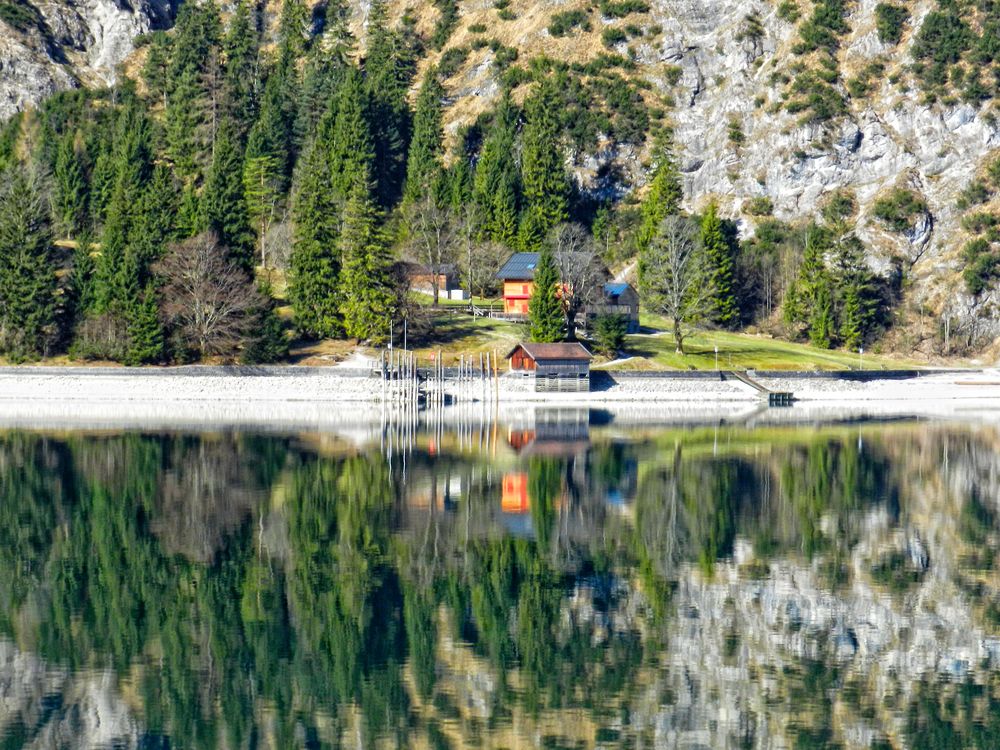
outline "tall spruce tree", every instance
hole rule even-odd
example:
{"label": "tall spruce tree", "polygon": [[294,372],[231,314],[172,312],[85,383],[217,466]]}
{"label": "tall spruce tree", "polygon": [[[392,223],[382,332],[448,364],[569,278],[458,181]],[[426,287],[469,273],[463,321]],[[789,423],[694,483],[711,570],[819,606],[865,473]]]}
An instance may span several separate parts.
{"label": "tall spruce tree", "polygon": [[131,366],[157,363],[163,361],[165,350],[165,344],[163,326],[160,320],[158,305],[153,284],[150,283],[131,303],[127,315],[128,345],[124,355],[124,363]]}
{"label": "tall spruce tree", "polygon": [[171,49],[171,59],[168,71],[168,82],[165,124],[169,154],[180,176],[189,179],[196,179],[208,164],[215,135],[214,107],[220,83],[218,65],[218,46],[221,29],[217,6],[213,3],[184,3],[179,12]]}
{"label": "tall spruce tree", "polygon": [[392,262],[382,228],[378,225],[378,214],[364,180],[359,180],[353,188],[344,210],[343,230],[340,237],[340,244],[343,266],[341,277],[341,311],[345,333],[349,336],[376,344],[382,343],[387,339],[393,315],[398,302],[392,276]]}
{"label": "tall spruce tree", "polygon": [[835,262],[836,268],[835,278],[839,300],[839,318],[838,333],[843,345],[850,349],[855,350],[862,346],[875,328],[878,320],[879,299],[876,276],[869,268],[864,256],[864,247],[855,235],[849,234],[839,240]]}
{"label": "tall spruce tree", "polygon": [[411,40],[389,27],[386,0],[373,0],[370,7],[367,55],[364,62],[365,80],[370,100],[374,155],[372,176],[378,201],[383,208],[391,207],[400,197],[405,175],[407,150],[412,128],[412,117],[406,97],[416,71],[416,54]]}
{"label": "tall spruce tree", "polygon": [[55,205],[59,222],[59,230],[68,236],[74,236],[85,225],[88,194],[88,188],[84,165],[86,156],[82,140],[77,132],[70,130],[60,138],[57,148],[53,174],[55,182]]}
{"label": "tall spruce tree", "polygon": [[823,227],[813,226],[808,232],[802,263],[792,289],[786,297],[783,312],[786,323],[805,325],[806,332],[811,341],[818,346],[828,347],[832,344],[836,329],[834,317],[832,284],[825,257],[831,248],[830,231]]}
{"label": "tall spruce tree", "polygon": [[16,362],[46,354],[56,337],[56,294],[57,282],[52,251],[52,236],[47,209],[37,186],[22,174],[0,175],[7,184],[2,186],[0,194],[0,350]]}
{"label": "tall spruce tree", "polygon": [[550,76],[544,80],[526,102],[527,121],[522,136],[523,149],[522,180],[526,206],[520,229],[521,248],[531,251],[539,249],[551,228],[568,219],[569,197],[569,184],[564,162],[559,113],[561,109],[560,85],[562,77]]}
{"label": "tall spruce tree", "polygon": [[532,341],[546,343],[562,341],[565,337],[565,316],[559,296],[559,288],[560,280],[551,249],[545,244],[539,255],[539,259],[535,270],[533,291],[529,301],[529,315],[530,337]]}
{"label": "tall spruce tree", "polygon": [[243,143],[256,116],[259,103],[260,90],[259,53],[259,34],[257,28],[256,10],[251,8],[248,0],[239,0],[223,41],[223,49],[225,57],[221,115],[235,128],[236,140]]}
{"label": "tall spruce tree", "polygon": [[717,204],[712,201],[702,219],[700,229],[701,243],[705,253],[707,269],[713,287],[713,296],[711,320],[718,325],[730,328],[738,323],[739,312],[734,291],[735,248],[724,232],[722,222],[718,215]]}
{"label": "tall spruce tree", "polygon": [[254,259],[255,239],[246,202],[246,192],[242,180],[244,172],[243,157],[238,141],[237,126],[227,118],[220,127],[216,142],[212,165],[205,186],[202,198],[208,228],[215,232],[222,244],[229,248],[231,257],[247,269],[252,268]]}
{"label": "tall spruce tree", "polygon": [[512,247],[516,244],[520,182],[520,175],[516,159],[517,115],[509,96],[505,94],[494,113],[493,121],[482,147],[474,176],[472,200],[478,205],[477,213],[481,222],[480,238],[491,240]]}
{"label": "tall spruce tree", "polygon": [[101,243],[101,251],[95,274],[95,313],[123,313],[131,300],[126,292],[129,282],[126,260],[130,239],[135,236],[133,230],[152,169],[149,123],[137,102],[130,102],[123,107],[117,122],[113,157],[114,187],[107,211]]}
{"label": "tall spruce tree", "polygon": [[296,326],[302,333],[315,338],[331,337],[341,333],[340,306],[340,254],[338,239],[340,231],[341,207],[333,181],[330,158],[334,114],[330,111],[321,122],[315,138],[303,155],[292,205],[293,233],[293,252],[290,260],[289,291]]}
{"label": "tall spruce tree", "polygon": [[436,69],[432,67],[426,73],[418,95],[414,117],[413,135],[408,156],[405,186],[403,196],[404,203],[414,203],[422,199],[425,194],[439,189],[443,168],[443,147],[442,102],[444,91],[438,79]]}
{"label": "tall spruce tree", "polygon": [[166,110],[169,85],[169,70],[171,51],[171,37],[164,31],[154,31],[150,37],[146,60],[142,72],[142,76],[153,104],[161,106]]}
{"label": "tall spruce tree", "polygon": [[338,94],[335,118],[329,138],[329,153],[332,182],[337,196],[346,200],[356,185],[367,180],[375,166],[376,154],[370,123],[369,97],[359,72],[352,67],[348,72]]}
{"label": "tall spruce tree", "polygon": [[666,216],[678,214],[683,196],[679,173],[673,158],[672,135],[669,130],[664,129],[659,132],[654,141],[654,164],[649,189],[642,203],[641,212],[642,219],[637,236],[637,250],[641,253],[657,235]]}
{"label": "tall spruce tree", "polygon": [[828,274],[824,273],[818,279],[812,287],[812,300],[808,322],[808,334],[810,343],[820,348],[828,348],[832,346],[835,334],[835,324],[831,281]]}
{"label": "tall spruce tree", "polygon": [[349,59],[354,47],[354,41],[348,25],[349,9],[343,0],[331,0],[326,7],[323,32],[310,49],[304,68],[296,126],[296,137],[299,143],[308,144],[322,118],[329,109],[349,67]]}

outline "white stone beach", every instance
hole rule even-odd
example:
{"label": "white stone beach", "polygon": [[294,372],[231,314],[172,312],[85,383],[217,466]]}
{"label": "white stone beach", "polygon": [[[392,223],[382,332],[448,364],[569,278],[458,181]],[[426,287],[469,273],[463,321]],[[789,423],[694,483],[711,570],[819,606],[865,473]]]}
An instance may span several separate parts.
{"label": "white stone beach", "polygon": [[[382,380],[363,369],[288,367],[230,367],[135,368],[15,367],[0,368],[0,426],[92,426],[154,428],[221,426],[284,429],[322,429],[383,422],[387,411],[399,410],[401,399],[384,390]],[[885,377],[864,373],[759,373],[754,380],[769,390],[793,393],[795,404],[791,409],[767,409],[758,392],[735,379],[722,380],[714,373],[594,374],[593,391],[580,393],[535,393],[530,378],[503,373],[496,383],[445,381],[444,390],[457,405],[445,407],[450,419],[506,421],[537,408],[549,406],[604,409],[628,422],[673,422],[753,419],[768,422],[896,416],[955,416],[991,420],[1000,419],[1000,372],[993,370],[887,373]]]}

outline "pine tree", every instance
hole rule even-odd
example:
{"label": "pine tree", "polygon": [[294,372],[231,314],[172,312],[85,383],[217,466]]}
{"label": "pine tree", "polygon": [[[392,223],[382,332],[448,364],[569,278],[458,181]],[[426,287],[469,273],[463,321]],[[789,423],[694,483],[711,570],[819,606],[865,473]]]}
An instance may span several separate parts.
{"label": "pine tree", "polygon": [[849,349],[856,350],[863,345],[876,326],[878,315],[879,300],[875,274],[869,268],[864,256],[864,247],[855,235],[849,234],[839,240],[836,262],[836,283],[840,304],[838,334],[844,345]]}
{"label": "pine tree", "polygon": [[407,148],[411,133],[411,114],[406,98],[416,70],[416,57],[413,43],[401,34],[389,28],[386,0],[373,0],[370,7],[368,48],[364,65],[366,87],[370,100],[373,153],[373,169],[372,174],[379,203],[384,209],[393,206],[400,196],[405,176]]}
{"label": "pine tree", "polygon": [[69,131],[60,138],[57,149],[53,175],[55,179],[55,200],[60,229],[68,236],[72,236],[82,228],[85,222],[87,199],[87,183],[84,164],[85,156],[82,143],[76,132]]}
{"label": "pine tree", "polygon": [[243,142],[257,112],[260,83],[258,58],[259,54],[259,37],[255,24],[254,13],[246,0],[239,0],[222,45],[225,56],[222,104],[222,115],[234,127],[236,141]]}
{"label": "pine tree", "polygon": [[256,333],[247,344],[241,355],[241,362],[245,364],[262,364],[280,361],[288,356],[289,346],[282,322],[275,309],[272,290],[268,284],[260,284],[258,291],[266,303],[257,313],[258,319],[255,329]]}
{"label": "pine tree", "polygon": [[321,119],[329,110],[335,99],[349,67],[349,59],[354,47],[354,40],[349,28],[349,10],[343,0],[331,0],[326,7],[323,32],[311,48],[305,65],[295,130],[298,143],[306,144],[311,139]]}
{"label": "pine tree", "polygon": [[722,223],[717,211],[717,205],[713,200],[701,221],[701,242],[705,252],[708,271],[713,287],[713,310],[711,316],[712,321],[723,327],[732,327],[737,324],[739,313],[734,292],[734,280],[735,250],[724,233]]}
{"label": "pine tree", "polygon": [[346,200],[356,185],[367,180],[374,169],[375,153],[369,122],[369,97],[359,72],[352,68],[348,72],[338,94],[335,120],[329,136],[329,154],[332,183],[337,196]]}
{"label": "pine tree", "polygon": [[93,239],[89,233],[84,232],[77,238],[77,245],[74,251],[69,281],[68,290],[72,306],[74,322],[79,322],[84,316],[92,311],[94,306],[94,278]]}
{"label": "pine tree", "polygon": [[179,200],[171,171],[164,165],[156,165],[136,212],[129,233],[129,243],[136,259],[140,284],[144,282],[148,266],[160,258],[168,242],[175,237],[175,222],[178,212]]}
{"label": "pine tree", "polygon": [[386,340],[397,302],[392,276],[392,263],[382,230],[378,225],[377,213],[364,182],[359,180],[352,190],[344,211],[344,222],[340,242],[343,263],[341,301],[341,311],[345,331],[348,336],[378,344]]}
{"label": "pine tree", "polygon": [[472,196],[473,190],[473,174],[470,156],[466,149],[464,136],[459,138],[455,147],[451,166],[447,171],[445,182],[446,201],[456,213],[467,212],[473,202]]}
{"label": "pine tree", "polygon": [[165,31],[156,31],[151,35],[149,49],[142,73],[142,77],[151,98],[165,110],[167,106],[167,95],[169,84],[169,65],[171,53],[171,38]]}
{"label": "pine tree", "polygon": [[246,202],[246,193],[242,180],[244,168],[241,150],[238,144],[236,127],[227,118],[220,127],[211,169],[207,179],[202,198],[208,228],[216,234],[223,245],[229,248],[231,257],[246,268],[252,268],[254,259],[255,239]]}
{"label": "pine tree", "polygon": [[114,187],[108,206],[101,243],[101,252],[95,274],[95,311],[99,313],[109,312],[123,314],[131,299],[126,295],[127,273],[124,267],[130,239],[135,236],[133,228],[144,197],[152,166],[149,138],[149,124],[139,107],[133,103],[124,107],[118,118],[113,159]]}
{"label": "pine tree", "polygon": [[434,190],[440,181],[440,176],[443,169],[443,147],[442,102],[444,91],[437,78],[437,70],[432,67],[426,73],[418,96],[414,118],[413,136],[408,156],[405,186],[403,196],[404,203],[413,203],[418,201],[428,192]]}
{"label": "pine tree", "polygon": [[180,9],[173,39],[170,65],[168,69],[168,87],[165,123],[169,155],[181,177],[196,178],[210,158],[210,148],[215,136],[214,129],[213,104],[216,96],[217,46],[221,29],[217,6],[213,3],[198,4],[184,3]]}
{"label": "pine tree", "polygon": [[51,246],[52,238],[48,214],[39,189],[22,174],[14,174],[0,195],[0,351],[18,361],[46,354],[56,335],[56,293],[57,283]]}
{"label": "pine tree", "polygon": [[786,295],[783,312],[787,323],[804,325],[811,341],[818,346],[830,347],[836,330],[832,292],[832,284],[826,262],[826,256],[830,248],[831,239],[828,229],[813,226],[808,233],[802,262],[791,294]]}
{"label": "pine tree", "polygon": [[565,316],[559,297],[559,278],[552,252],[547,246],[543,246],[535,271],[533,292],[529,302],[530,337],[532,341],[545,343],[562,341],[565,336]]}
{"label": "pine tree", "polygon": [[159,312],[154,290],[150,284],[134,301],[128,310],[127,321],[128,344],[125,354],[125,364],[133,366],[161,362],[164,354],[164,342],[163,327],[159,317]]}
{"label": "pine tree", "polygon": [[509,96],[505,95],[494,114],[492,125],[484,142],[474,175],[472,200],[479,206],[477,212],[481,218],[481,239],[487,239],[514,247],[517,235],[518,199],[520,187],[520,177],[517,163],[514,156],[516,149],[516,113]]}
{"label": "pine tree", "polygon": [[196,236],[205,230],[207,222],[201,199],[195,186],[191,182],[182,188],[179,201],[176,225],[178,238],[184,239]]}
{"label": "pine tree", "polygon": [[[260,254],[261,265],[266,265],[267,259],[263,257],[264,239],[276,215],[283,190],[284,178],[281,165],[275,157],[265,154],[251,155],[249,149],[243,167],[243,184],[245,203],[249,218],[254,227]],[[254,261],[251,255],[251,266]]]}
{"label": "pine tree", "polygon": [[825,272],[813,286],[812,303],[808,325],[808,332],[810,343],[821,348],[830,348],[833,342],[835,327],[831,286],[828,276]]}
{"label": "pine tree", "polygon": [[637,250],[640,252],[645,249],[656,235],[665,217],[679,213],[683,194],[678,170],[673,159],[671,133],[664,129],[657,135],[654,145],[654,166],[648,192],[642,203],[641,213],[642,218],[637,237]]}
{"label": "pine tree", "polygon": [[299,182],[293,197],[292,214],[294,227],[293,250],[290,262],[289,290],[296,326],[304,334],[317,338],[331,337],[340,333],[340,261],[338,245],[340,209],[336,199],[329,159],[329,141],[332,135],[332,124],[328,115],[321,124],[315,140],[303,155],[299,175]]}
{"label": "pine tree", "polygon": [[546,79],[526,102],[527,122],[522,135],[523,149],[522,179],[526,209],[520,230],[521,248],[531,251],[539,249],[551,228],[568,219],[569,185],[564,163],[559,115],[561,104],[558,88],[561,84],[561,77],[553,76]]}
{"label": "pine tree", "polygon": [[311,25],[310,10],[302,0],[284,0],[279,21],[278,35],[280,55],[290,57],[294,59],[299,58],[303,55],[310,36]]}

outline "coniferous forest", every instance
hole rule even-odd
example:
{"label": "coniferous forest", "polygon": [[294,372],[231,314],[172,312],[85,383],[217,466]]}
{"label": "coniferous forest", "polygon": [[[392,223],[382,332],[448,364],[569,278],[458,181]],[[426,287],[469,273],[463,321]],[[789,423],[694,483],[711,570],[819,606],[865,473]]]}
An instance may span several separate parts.
{"label": "coniferous forest", "polygon": [[[444,132],[447,69],[422,64],[428,51],[448,35],[447,22],[425,39],[408,16],[392,20],[384,1],[373,2],[362,40],[352,35],[345,3],[334,0],[311,11],[302,0],[285,0],[274,19],[260,6],[242,1],[225,17],[215,3],[183,3],[173,29],[144,36],[141,69],[124,74],[115,88],[65,91],[2,125],[0,143],[0,355],[17,362],[64,353],[75,359],[113,360],[133,365],[205,360],[280,361],[295,340],[346,338],[380,345],[390,334],[390,321],[408,320],[416,331],[424,314],[408,293],[402,258],[438,271],[449,265],[460,268],[463,287],[480,297],[496,295],[495,272],[513,250],[581,252],[608,268],[635,260],[643,307],[673,320],[681,351],[681,326],[710,325],[734,329],[766,319],[779,321],[788,335],[822,346],[858,347],[888,326],[901,279],[871,272],[848,220],[855,209],[850,194],[835,195],[816,224],[791,225],[768,217],[743,241],[713,203],[699,216],[682,216],[683,191],[672,151],[669,119],[623,72],[629,60],[607,53],[583,67],[540,57],[525,63],[499,47],[493,62],[504,70],[495,108],[453,133]],[[647,185],[622,197],[586,193],[575,184],[571,167],[602,135],[650,149]],[[534,304],[533,309],[550,309],[551,320],[532,320],[531,334],[548,340],[573,336],[554,305]],[[696,262],[676,267],[689,250]]]}

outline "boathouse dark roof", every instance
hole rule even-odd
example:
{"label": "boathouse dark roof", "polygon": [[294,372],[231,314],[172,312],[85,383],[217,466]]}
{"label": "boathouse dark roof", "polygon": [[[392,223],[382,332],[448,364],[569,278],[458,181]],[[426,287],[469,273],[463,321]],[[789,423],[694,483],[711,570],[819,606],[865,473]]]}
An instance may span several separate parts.
{"label": "boathouse dark roof", "polygon": [[592,360],[592,355],[582,344],[575,342],[573,343],[521,343],[516,346],[505,356],[508,360],[520,347],[535,363],[555,360],[568,361],[583,361],[588,362]]}

